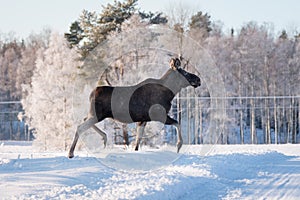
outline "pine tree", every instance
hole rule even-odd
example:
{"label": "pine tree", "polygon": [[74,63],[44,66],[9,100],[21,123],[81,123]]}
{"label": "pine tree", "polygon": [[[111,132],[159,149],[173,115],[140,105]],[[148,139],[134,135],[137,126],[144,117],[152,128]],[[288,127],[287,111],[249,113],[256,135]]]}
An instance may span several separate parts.
{"label": "pine tree", "polygon": [[207,13],[204,14],[200,11],[191,17],[191,20],[189,24],[190,34],[193,37],[199,39],[204,39],[208,37],[210,32],[212,31],[212,27],[210,17]]}
{"label": "pine tree", "polygon": [[65,33],[65,37],[69,43],[70,47],[73,47],[79,44],[79,42],[83,39],[84,35],[83,37],[83,31],[78,21],[76,21],[72,23],[70,27],[70,33]]}
{"label": "pine tree", "polygon": [[115,0],[113,4],[108,3],[105,7],[104,5],[101,13],[90,12],[85,9],[80,16],[79,20],[73,23],[70,28],[70,33],[66,33],[65,36],[68,40],[71,46],[77,45],[81,51],[82,56],[84,57],[99,44],[104,41],[109,33],[116,30],[120,31],[121,24],[127,19],[129,19],[136,11],[136,6],[137,0],[127,0],[122,2]]}
{"label": "pine tree", "polygon": [[284,29],[279,37],[281,39],[288,39],[288,36],[286,31]]}
{"label": "pine tree", "polygon": [[167,17],[164,16],[163,13],[159,12],[160,13],[154,13],[150,12],[148,13],[139,11],[139,17],[140,15],[141,19],[146,20],[150,23],[148,24],[164,24],[168,23],[168,21]]}

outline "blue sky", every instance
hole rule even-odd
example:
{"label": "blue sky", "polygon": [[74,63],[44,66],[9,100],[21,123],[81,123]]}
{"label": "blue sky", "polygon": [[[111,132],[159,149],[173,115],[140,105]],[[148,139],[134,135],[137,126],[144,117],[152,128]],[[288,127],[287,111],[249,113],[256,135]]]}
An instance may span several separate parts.
{"label": "blue sky", "polygon": [[[277,32],[282,29],[286,29],[290,33],[297,30],[300,32],[300,0],[139,0],[138,6],[143,10],[159,11],[168,12],[168,6],[179,2],[184,5],[193,12],[199,11],[208,12],[211,16],[212,20],[217,21],[222,21],[226,30],[232,27],[239,28],[245,23],[251,21],[255,21],[259,23],[270,22],[274,24],[275,30]],[[85,9],[92,11],[97,11],[101,10],[101,4],[105,5],[109,2],[114,2],[110,0],[25,0],[9,0],[1,2],[0,13],[0,33],[7,33],[11,31],[15,32],[17,36],[24,37],[28,36],[32,32],[38,32],[47,26],[62,33],[67,31],[71,22],[77,19],[82,10]]]}

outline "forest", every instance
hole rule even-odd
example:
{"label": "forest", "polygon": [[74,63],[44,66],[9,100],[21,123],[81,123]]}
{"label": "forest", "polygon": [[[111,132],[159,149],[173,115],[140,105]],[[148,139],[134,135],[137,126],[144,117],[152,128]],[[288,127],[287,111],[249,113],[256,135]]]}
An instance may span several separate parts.
{"label": "forest", "polygon": [[[48,29],[21,39],[17,38],[10,34],[0,34],[0,140],[33,140],[43,148],[56,148],[64,150],[68,148],[76,127],[87,113],[89,92],[97,85],[132,85],[149,77],[160,78],[167,69],[170,58],[181,55],[184,59],[182,66],[188,71],[198,74],[202,80],[202,86],[195,90],[191,88],[184,89],[173,101],[171,113],[181,124],[185,144],[264,144],[299,143],[300,137],[300,34],[287,32],[283,30],[279,33],[275,32],[272,24],[258,24],[254,22],[248,22],[238,29],[224,30],[221,22],[212,20],[213,16],[201,11],[191,14],[188,10],[178,7],[171,8],[169,13],[156,13],[141,11],[138,6],[138,0],[126,0],[105,5],[99,12],[82,11],[76,21],[72,22],[68,33],[60,34]],[[147,127],[143,142],[151,146],[166,143],[176,144],[176,132],[173,128],[153,123]],[[110,120],[98,125],[109,134],[113,143],[119,144],[132,142],[135,134],[135,126],[123,124]]]}

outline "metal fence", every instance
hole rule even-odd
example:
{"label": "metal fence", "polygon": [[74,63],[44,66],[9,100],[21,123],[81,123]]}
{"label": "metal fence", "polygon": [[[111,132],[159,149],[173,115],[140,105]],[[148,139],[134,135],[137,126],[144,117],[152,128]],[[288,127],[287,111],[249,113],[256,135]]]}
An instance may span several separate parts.
{"label": "metal fence", "polygon": [[[180,122],[183,139],[184,144],[275,144],[296,143],[300,143],[300,96],[237,97],[199,97],[189,94],[178,96],[173,100],[170,116]],[[144,142],[148,144],[158,144],[157,142],[176,144],[177,140],[175,127],[165,125],[163,129],[159,129],[151,128],[144,132]],[[122,143],[124,139],[124,129],[119,125],[115,132],[115,136],[117,143]],[[130,138],[134,138],[136,130],[134,126],[130,125],[126,127]]]}
{"label": "metal fence", "polygon": [[[185,144],[212,144],[216,143],[225,144],[263,144],[300,143],[300,96],[278,96],[256,97],[199,97],[188,94],[176,97],[172,103],[171,116],[180,122],[182,129],[182,133]],[[25,113],[19,101],[11,101],[9,102],[0,102],[0,140],[32,140],[33,136],[26,122],[20,120],[17,116],[21,113]],[[163,141],[176,143],[176,132],[174,128],[170,127],[166,127],[159,133],[152,133],[158,137],[163,134]],[[124,135],[123,127],[121,126],[115,132],[118,142],[122,142]],[[134,136],[134,128],[130,125],[125,128],[133,130],[131,135]],[[150,134],[150,138],[157,139]],[[216,108],[215,105],[223,105]]]}
{"label": "metal fence", "polygon": [[[175,100],[176,103],[172,110],[174,116],[181,121],[182,133],[186,143],[191,144],[214,143],[229,144],[227,143],[242,144],[262,144],[299,143],[300,136],[300,96],[263,96],[261,97],[216,97],[212,98],[208,97],[180,97]],[[214,107],[213,105],[217,105],[222,104],[223,106]],[[213,100],[217,103],[212,104]]]}
{"label": "metal fence", "polygon": [[18,118],[19,114],[24,112],[20,101],[6,101],[4,102],[0,102],[0,140],[28,140],[28,141],[33,139],[32,135],[27,124],[23,121]]}

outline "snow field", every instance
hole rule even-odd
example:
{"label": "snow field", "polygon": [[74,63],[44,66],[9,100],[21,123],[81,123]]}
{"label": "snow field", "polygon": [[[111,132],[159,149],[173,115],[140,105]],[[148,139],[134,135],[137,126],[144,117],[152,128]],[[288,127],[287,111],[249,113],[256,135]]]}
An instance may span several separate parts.
{"label": "snow field", "polygon": [[160,150],[153,150],[145,148],[139,152],[118,149],[104,150],[106,155],[99,156],[83,151],[77,153],[74,159],[69,159],[65,157],[66,152],[37,152],[31,145],[3,143],[0,147],[0,199],[297,199],[300,195],[300,145],[241,145],[189,146],[185,145],[181,154],[176,154],[173,147],[164,147]]}

